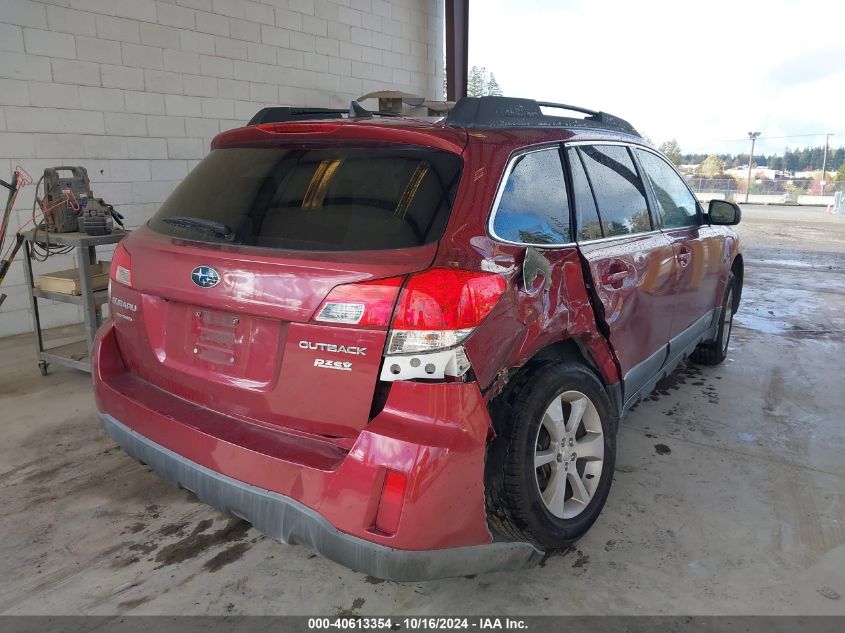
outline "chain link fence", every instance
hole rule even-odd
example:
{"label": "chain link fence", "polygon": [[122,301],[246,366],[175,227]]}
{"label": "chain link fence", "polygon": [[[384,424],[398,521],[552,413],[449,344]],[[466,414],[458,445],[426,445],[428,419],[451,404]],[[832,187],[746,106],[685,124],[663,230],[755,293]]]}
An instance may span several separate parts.
{"label": "chain link fence", "polygon": [[[780,196],[780,201],[786,203],[796,203],[798,197],[805,198],[809,196],[820,196],[821,192],[820,182],[809,179],[791,178],[763,179],[752,179],[749,194],[763,196]],[[707,177],[695,175],[687,175],[686,179],[692,190],[703,200],[716,199],[736,200],[740,197],[744,197],[746,190],[746,179],[741,180],[730,177]],[[845,192],[845,180],[825,183],[824,196],[832,196],[838,192]]]}
{"label": "chain link fence", "polygon": [[[814,188],[818,190],[819,186],[817,182],[807,178],[780,178],[776,179],[760,178],[752,178],[749,193],[754,194],[778,194],[792,192],[810,193]],[[747,181],[730,177],[710,178],[699,176],[691,176],[687,178],[692,190],[698,193],[715,192],[722,193],[731,192],[745,194]],[[833,191],[832,185],[829,181],[825,188],[828,193]]]}
{"label": "chain link fence", "polygon": [[697,176],[687,177],[688,183],[693,191],[702,199],[719,199],[734,200],[738,190],[738,184],[736,180],[732,178],[710,178]]}

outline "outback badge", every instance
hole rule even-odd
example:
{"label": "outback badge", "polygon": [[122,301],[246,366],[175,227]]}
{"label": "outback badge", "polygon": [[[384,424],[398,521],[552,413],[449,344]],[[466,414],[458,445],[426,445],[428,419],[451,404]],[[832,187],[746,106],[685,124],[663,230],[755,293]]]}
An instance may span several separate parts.
{"label": "outback badge", "polygon": [[216,270],[208,266],[198,266],[191,271],[191,278],[193,283],[202,288],[211,288],[217,285],[220,281],[220,275]]}

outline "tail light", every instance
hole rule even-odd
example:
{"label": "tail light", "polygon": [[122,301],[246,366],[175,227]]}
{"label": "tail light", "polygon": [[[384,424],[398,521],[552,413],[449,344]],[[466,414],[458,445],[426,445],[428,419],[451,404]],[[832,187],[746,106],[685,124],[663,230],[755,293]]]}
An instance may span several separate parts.
{"label": "tail light", "polygon": [[387,354],[402,354],[445,349],[458,345],[482,322],[498,301],[506,286],[505,279],[494,273],[447,269],[432,269],[411,277],[401,292],[390,334]]}
{"label": "tail light", "polygon": [[318,322],[376,327],[388,327],[396,298],[404,277],[400,276],[379,280],[338,286],[331,291],[318,310],[314,319]]}
{"label": "tail light", "polygon": [[317,311],[314,322],[384,328],[390,325],[381,379],[388,381],[416,379],[441,379],[464,376],[471,366],[461,344],[488,315],[499,300],[506,287],[506,280],[497,274],[485,272],[434,268],[410,276],[403,287],[404,276],[338,286],[332,290]]}
{"label": "tail light", "polygon": [[123,242],[119,242],[114,252],[109,274],[110,280],[132,288],[131,277],[131,256],[124,246]]}

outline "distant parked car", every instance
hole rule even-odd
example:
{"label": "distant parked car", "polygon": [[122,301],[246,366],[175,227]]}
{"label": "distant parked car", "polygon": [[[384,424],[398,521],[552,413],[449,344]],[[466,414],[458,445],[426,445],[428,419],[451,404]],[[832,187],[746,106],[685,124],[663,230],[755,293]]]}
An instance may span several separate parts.
{"label": "distant parked car", "polygon": [[[590,529],[606,501],[613,478],[618,420],[685,357],[713,366],[725,358],[742,288],[743,260],[737,235],[727,226],[738,223],[741,210],[731,202],[713,199],[705,212],[675,167],[622,120],[602,112],[519,99],[486,97],[462,99],[442,123],[372,116],[356,106],[347,119],[339,111],[273,108],[260,112],[251,125],[217,135],[209,155],[188,175],[151,220],[118,246],[111,269],[111,318],[97,335],[94,378],[98,406],[105,429],[129,454],[213,506],[241,517],[268,535],[312,548],[332,560],[383,579],[412,580],[531,566],[548,550],[568,546]],[[544,115],[539,106],[579,111],[585,119]]]}

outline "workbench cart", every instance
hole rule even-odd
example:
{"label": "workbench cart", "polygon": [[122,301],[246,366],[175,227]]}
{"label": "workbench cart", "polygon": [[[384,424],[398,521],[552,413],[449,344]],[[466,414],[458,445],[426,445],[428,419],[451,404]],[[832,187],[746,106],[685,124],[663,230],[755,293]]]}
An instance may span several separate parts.
{"label": "workbench cart", "polygon": [[[108,301],[108,289],[93,290],[90,270],[97,265],[96,247],[115,244],[128,234],[124,231],[115,231],[107,235],[93,236],[81,233],[47,233],[43,230],[30,230],[24,234],[24,266],[27,283],[30,288],[33,325],[38,363],[42,375],[47,375],[48,365],[53,363],[90,372],[94,337],[102,319],[100,306]],[[79,269],[79,294],[71,294],[42,290],[36,283],[32,267],[33,242],[43,243],[48,240],[50,246],[75,247]],[[45,349],[38,307],[39,299],[70,303],[82,306],[84,322],[84,339]]]}

